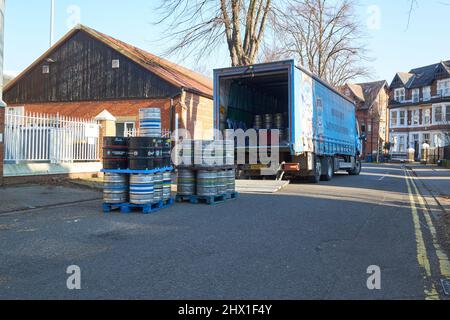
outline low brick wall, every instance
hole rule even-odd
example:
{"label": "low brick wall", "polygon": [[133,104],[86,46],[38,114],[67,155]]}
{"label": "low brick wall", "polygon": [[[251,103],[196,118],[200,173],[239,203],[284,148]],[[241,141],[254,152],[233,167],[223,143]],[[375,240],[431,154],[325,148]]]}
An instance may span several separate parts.
{"label": "low brick wall", "polygon": [[66,181],[70,180],[83,179],[88,179],[98,177],[100,177],[104,174],[98,173],[76,173],[72,174],[64,174],[46,175],[30,176],[8,177],[3,177],[3,185],[6,186],[26,184],[57,184]]}

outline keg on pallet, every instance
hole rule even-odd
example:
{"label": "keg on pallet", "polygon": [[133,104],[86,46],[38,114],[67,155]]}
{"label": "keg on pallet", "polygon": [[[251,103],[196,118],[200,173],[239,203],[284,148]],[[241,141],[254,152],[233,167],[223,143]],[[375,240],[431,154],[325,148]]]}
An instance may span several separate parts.
{"label": "keg on pallet", "polygon": [[179,169],[178,172],[177,190],[177,194],[183,196],[188,196],[195,195],[196,191],[196,186],[195,171],[187,169]]}
{"label": "keg on pallet", "polygon": [[225,170],[219,170],[217,173],[217,178],[216,182],[217,192],[218,195],[223,195],[227,193],[226,175]]}
{"label": "keg on pallet", "polygon": [[163,162],[163,139],[159,138],[155,138],[153,139],[154,157],[154,168],[162,168],[164,167]]}
{"label": "keg on pallet", "polygon": [[162,167],[170,167],[172,162],[171,159],[172,145],[172,141],[173,140],[165,138],[167,139],[162,139]]}
{"label": "keg on pallet", "polygon": [[128,169],[128,139],[121,137],[105,137],[103,143],[103,169],[110,169],[114,170],[119,169]]}
{"label": "keg on pallet", "polygon": [[197,188],[197,195],[200,196],[216,196],[217,194],[217,171],[211,171],[201,170],[197,172],[197,182],[196,180]]}
{"label": "keg on pallet", "polygon": [[235,145],[234,140],[224,140],[224,165],[230,166],[235,164]]}
{"label": "keg on pallet", "polygon": [[152,175],[140,174],[134,174],[130,176],[130,203],[139,205],[144,204],[149,204],[153,203],[154,199],[154,180]]}
{"label": "keg on pallet", "polygon": [[140,127],[140,135],[143,137],[147,137],[160,138],[162,133],[161,116],[161,110],[158,108],[150,108],[146,109],[142,109],[139,111]]}
{"label": "keg on pallet", "polygon": [[226,194],[230,194],[235,192],[235,169],[230,169],[225,171],[226,190]]}
{"label": "keg on pallet", "polygon": [[166,172],[164,173],[163,174],[163,200],[165,201],[170,199],[171,197],[172,178],[172,173],[170,172]]}
{"label": "keg on pallet", "polygon": [[144,137],[133,137],[129,139],[129,168],[132,170],[151,170],[155,168],[155,156],[156,150],[155,146],[156,142],[155,143],[156,138]]}
{"label": "keg on pallet", "polygon": [[209,140],[198,140],[194,142],[195,152],[194,157],[195,162],[194,162],[197,167],[204,168],[212,168],[218,166],[223,165],[224,159],[223,149],[223,145],[221,142],[217,142]]}
{"label": "keg on pallet", "polygon": [[192,140],[183,139],[177,146],[177,154],[176,165],[180,168],[186,167],[190,167],[195,164],[194,163],[194,141]]}
{"label": "keg on pallet", "polygon": [[163,200],[163,175],[162,173],[158,173],[153,175],[154,183],[154,204]]}
{"label": "keg on pallet", "polygon": [[104,202],[110,204],[120,204],[128,202],[128,192],[129,188],[128,181],[128,175],[124,174],[108,173],[104,173],[104,183],[103,187],[104,195],[103,193]]}
{"label": "keg on pallet", "polygon": [[259,130],[262,129],[263,125],[263,120],[261,115],[255,115],[254,120],[254,128],[255,130]]}
{"label": "keg on pallet", "polygon": [[264,128],[270,130],[268,129],[272,129],[273,125],[273,115],[271,114],[265,114],[264,117]]}

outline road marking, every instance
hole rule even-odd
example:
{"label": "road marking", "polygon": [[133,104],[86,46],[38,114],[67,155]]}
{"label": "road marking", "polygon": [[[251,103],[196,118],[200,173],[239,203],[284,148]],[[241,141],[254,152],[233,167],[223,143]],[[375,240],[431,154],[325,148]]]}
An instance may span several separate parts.
{"label": "road marking", "polygon": [[[405,171],[405,178],[408,190],[409,199],[411,208],[414,226],[415,232],[417,251],[417,259],[420,267],[421,267],[424,274],[423,276],[424,280],[429,280],[431,277],[431,268],[429,260],[427,255],[427,251],[424,240],[420,224],[420,220],[411,187],[406,170]],[[432,300],[439,299],[439,295],[436,289],[435,284],[431,282],[431,284],[427,286],[427,281],[425,281],[424,286],[425,286],[424,291],[427,300]]]}
{"label": "road marking", "polygon": [[450,262],[447,255],[442,250],[437,237],[437,233],[427,207],[423,198],[419,191],[415,182],[416,178],[412,177],[410,173],[408,173],[409,177],[410,177],[412,186],[413,186],[418,199],[429,230],[431,234],[432,238],[433,245],[437,255],[439,264],[440,272],[442,276],[446,278],[450,278]]}

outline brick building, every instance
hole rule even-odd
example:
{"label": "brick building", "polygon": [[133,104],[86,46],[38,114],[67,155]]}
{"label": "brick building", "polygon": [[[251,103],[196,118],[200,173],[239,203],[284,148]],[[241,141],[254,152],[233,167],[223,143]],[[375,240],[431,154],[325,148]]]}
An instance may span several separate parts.
{"label": "brick building", "polygon": [[388,118],[388,106],[389,96],[388,85],[386,81],[376,81],[367,83],[351,84],[349,83],[340,88],[341,92],[353,101],[357,107],[356,111],[361,133],[365,134],[366,138],[363,142],[363,155],[366,159],[371,158],[377,161],[377,157],[384,154],[384,150],[385,144],[389,141]]}
{"label": "brick building", "polygon": [[422,147],[423,143],[429,144],[431,148],[443,147],[450,144],[450,61],[445,61],[431,65],[414,69],[406,73],[399,72],[395,76],[390,86],[390,100],[389,104],[390,114],[390,138],[393,145],[393,152],[399,154],[406,154],[409,147],[415,149],[415,158],[420,159],[422,155]]}
{"label": "brick building", "polygon": [[4,90],[4,97],[9,107],[13,107],[20,111],[63,115],[73,117],[94,118],[105,110],[116,118],[116,134],[120,136],[138,126],[138,109],[152,107],[161,108],[163,129],[174,129],[175,115],[179,114],[179,127],[189,129],[193,137],[201,137],[204,131],[213,128],[213,85],[211,80],[199,74],[82,25],[78,25],[13,80],[7,84]]}

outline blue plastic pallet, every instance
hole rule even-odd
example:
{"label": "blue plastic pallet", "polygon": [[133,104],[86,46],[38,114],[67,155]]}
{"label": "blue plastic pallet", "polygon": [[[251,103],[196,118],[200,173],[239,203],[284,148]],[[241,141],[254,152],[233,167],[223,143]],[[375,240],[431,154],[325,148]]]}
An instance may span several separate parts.
{"label": "blue plastic pallet", "polygon": [[189,196],[185,196],[177,195],[176,197],[176,201],[179,202],[183,202],[188,201],[193,204],[204,203],[205,203],[209,205],[215,205],[223,203],[228,200],[233,200],[237,199],[238,195],[236,192],[231,194],[226,194],[214,196],[199,196],[195,195]]}
{"label": "blue plastic pallet", "polygon": [[104,212],[108,213],[115,210],[120,210],[121,213],[125,214],[129,214],[134,210],[138,209],[144,214],[149,214],[154,213],[167,208],[174,204],[174,200],[172,197],[171,199],[159,202],[152,204],[139,205],[127,203],[119,204],[110,204],[104,203],[102,207]]}
{"label": "blue plastic pallet", "polygon": [[102,169],[101,172],[104,173],[109,173],[128,174],[151,174],[169,172],[173,171],[175,169],[172,167],[163,167],[165,168],[160,168],[149,170],[140,170],[120,169]]}

